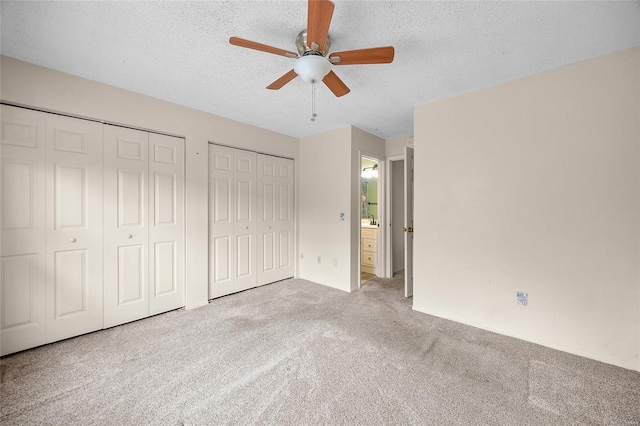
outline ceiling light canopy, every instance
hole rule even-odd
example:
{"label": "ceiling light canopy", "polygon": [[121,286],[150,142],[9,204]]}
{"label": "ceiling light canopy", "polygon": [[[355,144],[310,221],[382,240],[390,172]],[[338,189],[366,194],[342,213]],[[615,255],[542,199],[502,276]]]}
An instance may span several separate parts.
{"label": "ceiling light canopy", "polygon": [[300,76],[305,82],[314,83],[322,81],[327,74],[331,71],[332,64],[328,60],[321,56],[317,55],[309,55],[298,58],[294,66],[294,70],[298,76]]}

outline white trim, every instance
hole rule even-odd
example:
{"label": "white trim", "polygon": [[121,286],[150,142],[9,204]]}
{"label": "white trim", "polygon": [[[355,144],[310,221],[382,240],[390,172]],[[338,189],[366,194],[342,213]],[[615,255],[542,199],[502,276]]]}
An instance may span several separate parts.
{"label": "white trim", "polygon": [[396,161],[404,161],[405,157],[404,154],[400,154],[387,157],[386,162],[386,168],[389,172],[385,181],[385,186],[386,192],[385,196],[386,204],[385,202],[386,216],[385,214],[386,221],[384,225],[385,230],[388,237],[385,241],[384,253],[385,259],[384,259],[386,278],[393,278],[392,256],[393,252],[392,241],[392,237],[393,231],[391,227],[392,225],[392,183],[391,162]]}

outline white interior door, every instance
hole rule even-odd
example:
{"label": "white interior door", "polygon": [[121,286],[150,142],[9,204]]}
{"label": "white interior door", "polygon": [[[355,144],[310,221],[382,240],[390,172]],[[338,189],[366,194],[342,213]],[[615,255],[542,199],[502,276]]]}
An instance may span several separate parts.
{"label": "white interior door", "polygon": [[148,133],[140,131],[106,125],[104,129],[104,276],[105,283],[104,300],[104,310],[105,328],[146,317],[149,313],[148,282],[148,240],[149,236],[148,215]]}
{"label": "white interior door", "polygon": [[257,153],[210,144],[209,152],[209,298],[215,298],[257,286],[256,213],[256,169]]}
{"label": "white interior door", "polygon": [[258,154],[257,177],[258,186],[257,197],[257,228],[258,286],[292,277],[294,273],[293,262],[293,184],[294,162],[291,160],[262,154]]}
{"label": "white interior door", "polygon": [[209,282],[209,298],[214,298],[233,293],[233,271],[235,263],[234,227],[235,205],[233,169],[234,159],[234,149],[209,144],[209,151]]}
{"label": "white interior door", "polygon": [[234,158],[234,188],[235,202],[233,231],[234,229],[235,257],[234,279],[233,288],[234,292],[240,291],[257,286],[256,227],[256,165],[257,153],[235,149]]}
{"label": "white interior door", "polygon": [[149,247],[150,284],[149,309],[150,314],[154,315],[184,306],[184,147],[184,139],[150,133],[149,138],[149,204],[150,208]]}
{"label": "white interior door", "polygon": [[407,230],[404,232],[405,256],[405,297],[413,297],[413,198],[414,150],[410,147],[405,147],[405,160],[404,191],[405,189],[404,228]]}
{"label": "white interior door", "polygon": [[46,341],[51,342],[103,328],[103,299],[102,194],[102,124],[88,121],[47,114],[46,121],[47,168],[46,197],[47,209],[46,228]]}
{"label": "white interior door", "polygon": [[0,355],[16,352],[45,343],[45,150],[45,114],[33,111],[1,105],[0,142],[0,281]]}

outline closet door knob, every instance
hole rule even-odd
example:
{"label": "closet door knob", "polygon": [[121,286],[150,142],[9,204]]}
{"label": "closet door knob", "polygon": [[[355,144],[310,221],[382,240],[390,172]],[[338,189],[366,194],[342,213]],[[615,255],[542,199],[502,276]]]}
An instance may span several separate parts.
{"label": "closet door knob", "polygon": [[77,241],[75,237],[74,239],[73,237],[68,240],[72,243],[75,243]]}
{"label": "closet door knob", "polygon": [[272,227],[270,226],[268,226],[268,229],[272,229]]}
{"label": "closet door knob", "polygon": [[250,228],[248,226],[244,226],[245,231],[246,230]]}
{"label": "closet door knob", "polygon": [[130,239],[134,236],[132,234],[128,234],[127,237],[129,239]]}

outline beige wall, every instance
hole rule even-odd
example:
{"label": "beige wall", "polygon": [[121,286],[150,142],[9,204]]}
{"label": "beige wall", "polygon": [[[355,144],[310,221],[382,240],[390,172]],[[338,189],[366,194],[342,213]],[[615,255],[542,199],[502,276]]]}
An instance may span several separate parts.
{"label": "beige wall", "polygon": [[128,91],[2,56],[0,64],[0,97],[2,101],[51,111],[107,121],[139,128],[163,132],[186,137],[186,212],[187,234],[186,242],[187,256],[186,269],[187,307],[196,307],[207,303],[208,293],[208,202],[208,141],[294,158],[298,157],[298,139],[156,99]]}
{"label": "beige wall", "polygon": [[404,149],[407,145],[407,140],[413,137],[413,135],[402,135],[391,138],[385,140],[385,153],[387,157],[399,155],[404,155]]}
{"label": "beige wall", "polygon": [[[384,159],[384,140],[351,126],[300,139],[299,169],[298,170],[299,190],[298,218],[299,222],[299,277],[349,292],[359,289],[358,269],[360,240],[360,157],[361,153]],[[340,221],[340,213],[344,213],[344,221]]]}
{"label": "beige wall", "polygon": [[[414,309],[538,343],[605,362],[640,371],[640,48],[636,48],[415,108],[415,206]],[[516,291],[528,291],[529,307],[516,305]]]}
{"label": "beige wall", "polygon": [[[345,291],[350,291],[350,193],[351,127],[346,127],[300,139],[299,165],[297,169],[299,182],[298,212],[299,230],[299,277]],[[340,212],[345,214],[344,222],[340,220]]]}

